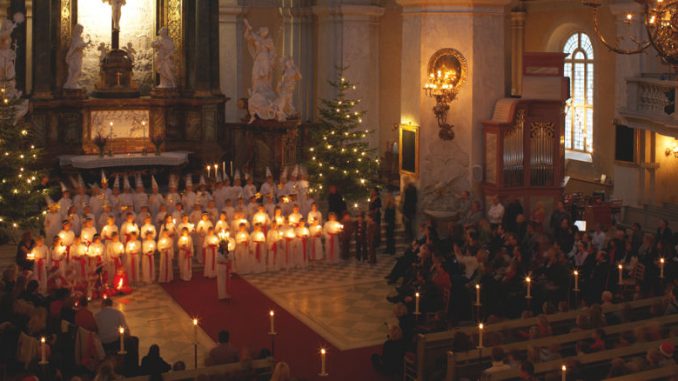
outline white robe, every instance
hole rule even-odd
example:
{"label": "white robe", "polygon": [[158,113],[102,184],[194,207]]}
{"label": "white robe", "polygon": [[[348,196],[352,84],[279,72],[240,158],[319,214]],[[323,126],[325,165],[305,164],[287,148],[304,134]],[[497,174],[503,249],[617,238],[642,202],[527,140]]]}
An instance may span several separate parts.
{"label": "white robe", "polygon": [[178,250],[178,256],[180,275],[180,279],[186,281],[190,281],[192,277],[192,265],[191,261],[194,253],[193,241],[189,234],[186,238],[186,242],[187,241],[184,245],[181,241],[185,238],[183,236],[179,237],[177,246]]}
{"label": "white robe", "polygon": [[[158,281],[161,283],[165,283],[173,281],[173,269],[174,249],[174,245],[171,237],[167,248],[158,249],[160,256],[158,271]],[[161,238],[158,242],[159,242],[163,239]]]}
{"label": "white robe", "polygon": [[138,240],[130,241],[125,244],[126,270],[128,278],[130,284],[135,284],[139,282],[141,278],[140,269],[139,267],[141,259],[141,249],[142,251],[141,242]]}
{"label": "white robe", "polygon": [[216,278],[217,285],[218,299],[225,299],[230,298],[229,291],[230,293],[230,273],[231,261],[225,257],[221,253],[217,253],[216,261],[217,263],[217,280]]}
{"label": "white robe", "polygon": [[144,283],[151,283],[155,281],[156,268],[155,267],[155,251],[156,245],[155,240],[144,240],[142,244],[143,250],[143,254],[141,260],[141,278]]}
{"label": "white robe", "polygon": [[34,279],[38,281],[39,285],[39,291],[45,296],[47,292],[47,270],[49,265],[50,253],[49,247],[43,245],[39,247],[35,246],[32,250],[33,255],[34,253]]}

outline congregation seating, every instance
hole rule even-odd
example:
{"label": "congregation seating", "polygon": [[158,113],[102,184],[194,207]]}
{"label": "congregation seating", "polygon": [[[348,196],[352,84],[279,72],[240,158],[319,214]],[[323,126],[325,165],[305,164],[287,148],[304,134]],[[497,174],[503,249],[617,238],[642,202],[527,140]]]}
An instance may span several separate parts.
{"label": "congregation seating", "polygon": [[[412,379],[425,380],[427,376],[427,369],[431,369],[437,362],[452,347],[456,335],[460,332],[471,337],[477,336],[478,328],[475,324],[446,331],[427,334],[419,334],[417,337],[416,356],[405,356],[405,379]],[[523,319],[516,319],[484,325],[484,334],[489,335],[496,333],[526,330],[537,323],[538,317]],[[662,297],[655,297],[638,300],[627,303],[619,303],[602,307],[602,313],[607,314],[619,312],[626,308],[631,310],[635,315],[647,312],[652,306],[662,302]],[[587,308],[548,315],[548,321],[557,333],[560,327],[571,327],[578,315],[588,312]],[[472,351],[467,354],[457,358],[457,362],[464,361],[468,358],[475,356],[476,359],[489,357],[491,350],[491,346],[480,351]],[[523,346],[527,348],[527,340],[513,344],[517,347]]]}
{"label": "congregation seating", "polygon": [[[185,381],[201,379],[215,379],[227,381],[256,380],[269,380],[271,376],[275,362],[272,358],[271,358],[222,365],[218,365],[188,370],[170,372],[163,374],[163,381]],[[149,376],[139,376],[126,379],[130,381],[147,381]]]}
{"label": "congregation seating", "polygon": [[[581,368],[586,368],[590,371],[600,374],[599,379],[605,378],[610,361],[615,358],[621,358],[625,359],[645,354],[650,349],[657,348],[660,344],[667,340],[659,340],[655,341],[639,343],[632,346],[613,349],[588,354],[580,356],[574,356],[570,358],[563,358],[535,364],[535,376],[544,376],[550,374],[560,374],[562,367],[568,360],[573,359],[579,362]],[[497,381],[519,379],[520,373],[520,369],[513,369],[505,371],[497,372],[483,378],[486,381]],[[671,341],[675,344],[678,343],[678,339],[672,337]],[[596,367],[605,369],[592,369]]]}
{"label": "congregation seating", "polygon": [[672,366],[667,366],[659,368],[636,373],[629,375],[618,377],[607,378],[607,381],[631,381],[642,380],[647,381],[665,379],[674,376],[678,373],[678,365],[674,365]]}

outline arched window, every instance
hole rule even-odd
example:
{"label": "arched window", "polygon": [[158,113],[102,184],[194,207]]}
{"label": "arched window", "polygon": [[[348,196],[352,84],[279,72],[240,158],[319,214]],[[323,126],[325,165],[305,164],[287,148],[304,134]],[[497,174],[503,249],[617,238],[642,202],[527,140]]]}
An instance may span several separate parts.
{"label": "arched window", "polygon": [[589,36],[584,33],[578,32],[569,37],[563,47],[563,53],[567,54],[564,65],[564,75],[570,77],[571,98],[567,101],[566,108],[565,131],[565,149],[588,153],[593,152],[593,117],[594,55],[592,44]]}

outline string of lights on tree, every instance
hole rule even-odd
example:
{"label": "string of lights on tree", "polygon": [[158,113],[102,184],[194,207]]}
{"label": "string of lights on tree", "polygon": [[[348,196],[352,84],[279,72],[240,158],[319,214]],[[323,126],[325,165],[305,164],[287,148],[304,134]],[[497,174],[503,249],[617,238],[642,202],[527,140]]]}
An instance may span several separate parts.
{"label": "string of lights on tree", "polygon": [[17,121],[17,109],[24,100],[20,98],[6,96],[4,87],[1,91],[3,100],[0,104],[0,153],[2,160],[0,160],[0,241],[16,238],[16,234],[19,229],[30,229],[39,226],[42,212],[41,207],[44,203],[44,198],[48,190],[41,186],[42,175],[38,163],[42,151],[34,145],[34,138],[30,130],[31,125],[21,120]]}
{"label": "string of lights on tree", "polygon": [[336,95],[333,99],[322,99],[319,109],[320,120],[318,125],[311,130],[311,141],[309,145],[307,166],[309,170],[310,192],[324,195],[330,185],[336,185],[346,201],[357,207],[359,202],[368,199],[370,188],[374,186],[379,163],[379,159],[375,157],[374,150],[370,149],[367,137],[374,132],[362,126],[364,116],[366,111],[359,109],[360,99],[350,97],[357,87],[343,76],[342,69],[338,81],[329,81],[330,85],[335,89]]}

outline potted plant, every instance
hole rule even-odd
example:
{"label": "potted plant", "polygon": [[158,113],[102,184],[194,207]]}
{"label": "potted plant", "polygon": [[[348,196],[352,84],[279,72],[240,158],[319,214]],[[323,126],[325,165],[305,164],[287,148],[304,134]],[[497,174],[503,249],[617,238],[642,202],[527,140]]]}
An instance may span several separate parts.
{"label": "potted plant", "polygon": [[103,157],[105,152],[105,147],[108,141],[108,138],[102,135],[101,133],[97,133],[97,135],[92,139],[93,143],[97,146],[98,150],[99,157]]}
{"label": "potted plant", "polygon": [[155,147],[155,155],[158,156],[161,154],[161,148],[164,142],[164,137],[160,135],[156,135],[151,137],[151,141],[152,143]]}

